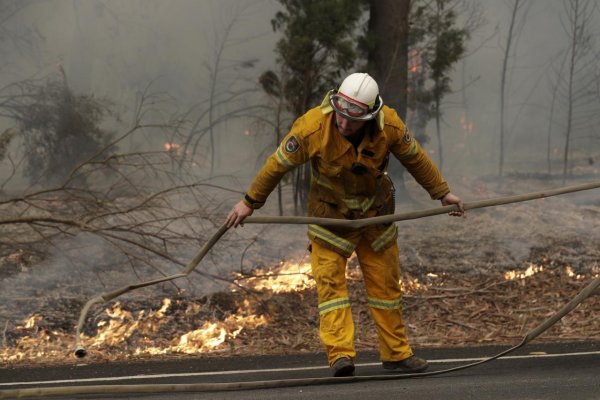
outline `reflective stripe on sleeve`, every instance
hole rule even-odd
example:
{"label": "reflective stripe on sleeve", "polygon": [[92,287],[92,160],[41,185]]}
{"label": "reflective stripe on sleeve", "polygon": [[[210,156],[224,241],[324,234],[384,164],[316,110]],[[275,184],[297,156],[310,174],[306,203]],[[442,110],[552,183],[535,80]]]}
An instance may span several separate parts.
{"label": "reflective stripe on sleeve", "polygon": [[320,315],[325,313],[333,311],[337,309],[346,308],[350,307],[350,302],[348,297],[342,297],[323,302],[318,305]]}
{"label": "reflective stripe on sleeve", "polygon": [[399,157],[398,158],[400,161],[408,159],[418,154],[420,148],[418,143],[417,141],[413,139],[410,146],[408,150]]}
{"label": "reflective stripe on sleeve", "polygon": [[289,159],[279,147],[276,152],[275,155],[278,162],[282,165],[287,168],[294,168],[299,164],[296,164]]}

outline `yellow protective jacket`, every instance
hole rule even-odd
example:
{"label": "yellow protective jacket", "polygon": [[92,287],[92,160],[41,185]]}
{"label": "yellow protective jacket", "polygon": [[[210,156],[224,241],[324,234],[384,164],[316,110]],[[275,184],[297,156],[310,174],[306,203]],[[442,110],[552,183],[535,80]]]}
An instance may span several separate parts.
{"label": "yellow protective jacket", "polygon": [[[386,172],[390,152],[396,157],[433,199],[440,199],[450,191],[448,185],[435,165],[423,150],[393,109],[384,106],[377,119],[367,123],[362,141],[356,148],[338,132],[335,122],[335,114],[325,98],[321,106],[312,109],[296,120],[291,129],[278,148],[268,159],[250,186],[244,199],[245,204],[255,209],[261,207],[285,173],[306,162],[311,162],[312,176],[309,195],[308,216],[345,219],[355,219],[371,217],[393,213],[393,186]],[[395,242],[397,235],[395,224],[371,226],[359,229],[327,228],[316,225],[309,225],[308,232],[309,237],[345,256],[351,255],[360,239],[365,237],[377,253]]]}

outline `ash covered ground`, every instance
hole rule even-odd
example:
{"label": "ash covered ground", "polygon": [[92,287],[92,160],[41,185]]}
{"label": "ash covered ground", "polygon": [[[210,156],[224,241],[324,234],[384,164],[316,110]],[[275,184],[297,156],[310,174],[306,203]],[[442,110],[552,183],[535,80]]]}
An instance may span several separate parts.
{"label": "ash covered ground", "polygon": [[[455,218],[443,215],[398,223],[404,290],[404,315],[413,346],[459,346],[485,344],[514,344],[527,332],[559,309],[600,272],[600,191],[596,190],[466,212],[466,218]],[[135,357],[220,356],[320,351],[315,289],[308,284],[293,291],[278,292],[250,285],[248,277],[276,270],[281,262],[309,262],[305,226],[262,226],[249,224],[228,235],[199,268],[215,276],[237,281],[232,285],[221,280],[195,275],[175,285],[165,284],[131,294],[94,311],[86,323],[85,332],[92,346],[89,360],[124,359]],[[49,259],[15,249],[5,249],[0,268],[1,303],[0,312],[0,354],[5,364],[72,362],[72,335],[81,307],[91,296],[139,280],[137,276],[115,258],[108,276],[94,269],[93,263],[72,269],[58,254]],[[560,187],[560,182],[518,176],[501,180],[465,179],[452,183],[453,189],[466,202]],[[599,296],[593,296],[538,340],[600,340]],[[376,334],[367,308],[359,268],[351,259],[348,273],[358,349],[377,349]],[[438,206],[416,184],[407,183],[413,201],[398,204],[397,213]],[[117,320],[112,340],[102,342],[93,338]],[[214,338],[199,337],[201,328],[213,330],[220,340],[207,343]],[[260,214],[271,215],[276,211],[272,203]],[[191,345],[186,349],[180,346],[184,335]],[[77,246],[87,246],[81,237]]]}

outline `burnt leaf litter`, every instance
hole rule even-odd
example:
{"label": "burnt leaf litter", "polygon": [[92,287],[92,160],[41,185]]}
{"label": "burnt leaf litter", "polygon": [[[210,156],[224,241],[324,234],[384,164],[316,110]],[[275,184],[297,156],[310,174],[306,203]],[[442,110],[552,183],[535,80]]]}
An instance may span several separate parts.
{"label": "burnt leaf litter", "polygon": [[[565,196],[470,212],[461,220],[444,216],[399,223],[404,317],[411,343],[414,348],[452,346],[515,345],[528,332],[561,308],[600,273],[600,197],[595,190],[579,197]],[[275,290],[272,281],[259,283],[266,276],[277,275],[278,265],[228,277],[236,283],[229,289],[196,297],[182,290],[168,297],[128,296],[98,307],[89,314],[83,332],[88,348],[87,362],[180,357],[227,357],[237,355],[289,354],[322,351],[318,336],[318,316],[316,291],[310,277],[310,268],[305,265],[302,285],[286,290]],[[40,291],[37,295],[38,309],[23,319],[10,319],[15,312],[0,302],[0,361],[4,366],[73,363],[74,332],[79,312],[89,297],[73,290],[60,294]],[[600,339],[599,294],[592,296],[542,335],[535,341],[591,341]],[[367,305],[360,269],[354,257],[348,263],[348,284],[356,330],[357,351],[377,350],[377,336]],[[22,274],[34,274],[42,255],[32,249],[3,248],[0,260],[0,281]],[[532,184],[524,179],[514,179],[510,189],[482,180],[469,181],[459,188],[470,192],[462,198],[486,198],[530,191]],[[11,308],[32,300],[12,298]]]}

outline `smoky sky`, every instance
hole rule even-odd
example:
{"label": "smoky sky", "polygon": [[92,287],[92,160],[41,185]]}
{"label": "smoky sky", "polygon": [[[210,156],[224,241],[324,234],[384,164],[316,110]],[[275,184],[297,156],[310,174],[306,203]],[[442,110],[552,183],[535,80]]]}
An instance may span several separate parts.
{"label": "smoky sky", "polygon": [[[9,29],[34,32],[29,43],[3,44],[7,62],[3,67],[2,83],[54,73],[58,65],[63,65],[73,90],[111,99],[126,121],[144,89],[150,85],[155,92],[168,93],[173,102],[165,106],[165,114],[175,109],[184,110],[206,100],[212,87],[220,94],[230,90],[233,81],[243,75],[243,84],[253,86],[261,73],[268,69],[277,69],[274,48],[280,34],[272,31],[270,21],[281,5],[273,0],[236,1],[152,0],[49,0],[32,2],[4,25]],[[508,1],[483,0],[476,2],[483,10],[481,26],[472,33],[465,58],[457,63],[452,74],[452,92],[443,100],[441,125],[444,150],[444,174],[451,175],[493,174],[498,170],[500,75],[512,4]],[[519,22],[508,65],[506,122],[507,130],[506,169],[510,171],[534,170],[541,167],[545,158],[549,115],[550,82],[553,76],[551,64],[568,45],[564,24],[565,2],[561,0],[530,0]],[[217,164],[219,173],[237,175],[244,186],[273,146],[273,135],[266,127],[257,126],[249,119],[236,119],[217,126]],[[557,161],[564,143],[561,124],[557,124],[551,142]],[[145,136],[129,143],[134,146],[161,146],[163,137]],[[437,142],[434,124],[430,123],[427,128],[431,140],[426,147],[436,161]],[[252,67],[240,72],[231,66],[242,60],[252,60]],[[250,104],[262,101],[258,92],[244,99]],[[218,73],[216,86],[210,72],[216,69]],[[593,23],[590,27],[593,41],[597,37]],[[217,110],[222,115],[229,111],[223,106]],[[11,121],[1,120],[3,130]]]}
{"label": "smoky sky", "polygon": [[[27,40],[1,40],[0,87],[19,80],[57,74],[61,65],[73,91],[110,99],[127,126],[144,89],[149,86],[170,100],[156,104],[156,119],[175,111],[188,110],[195,106],[193,116],[201,113],[212,89],[221,100],[228,91],[254,87],[261,72],[277,68],[274,47],[280,36],[272,30],[270,21],[281,5],[274,0],[48,0],[31,2],[2,26]],[[476,1],[483,9],[483,23],[471,36],[465,58],[457,63],[452,74],[452,92],[443,100],[441,125],[444,151],[444,173],[453,184],[463,177],[496,174],[498,164],[500,76],[512,2],[493,0]],[[553,61],[569,46],[564,26],[564,0],[530,0],[527,14],[519,26],[510,56],[506,105],[507,140],[506,170],[521,172],[539,171],[545,169],[546,141],[550,115],[550,88]],[[242,192],[266,156],[275,146],[271,127],[254,123],[251,118],[226,120],[216,127],[217,174],[233,176],[225,183]],[[243,249],[228,254],[227,267],[243,264],[247,269],[268,256],[274,260],[305,253],[303,227],[294,228],[289,247],[282,246],[283,237],[292,230],[281,227],[271,230],[272,240],[264,240],[251,249],[256,255],[248,255],[244,264],[238,261]],[[161,149],[170,132],[151,131],[124,144],[132,148]],[[61,254],[48,259],[48,272],[56,278],[46,282],[46,289],[54,289],[63,283],[62,276],[70,270]],[[555,162],[559,161],[564,140],[561,124],[556,124],[551,143]],[[21,275],[3,285],[19,288],[41,284],[46,274],[34,280]],[[428,130],[431,140],[425,147],[434,160],[438,159],[434,123],[429,123]],[[265,101],[256,90],[242,99],[249,105]],[[510,238],[507,245],[524,247],[513,253],[524,257],[529,250]],[[215,108],[217,116],[228,115],[230,103]],[[91,280],[82,292],[98,292],[99,284]],[[76,271],[86,274],[93,272],[94,264],[90,262]],[[272,199],[263,212],[276,214],[276,204]],[[10,120],[0,119],[0,133],[12,125]],[[97,244],[84,236],[77,245],[91,246]],[[424,236],[440,229],[437,225],[425,226]],[[475,219],[469,227],[476,234],[479,228]],[[589,155],[600,165],[600,157],[597,151]],[[229,194],[227,201],[240,200],[238,194]],[[96,251],[101,255],[110,252],[100,245]],[[205,166],[197,172],[202,178],[208,174]],[[1,175],[11,172],[4,164]],[[597,38],[597,32],[592,31],[592,42]],[[431,200],[421,191],[424,200]]]}

